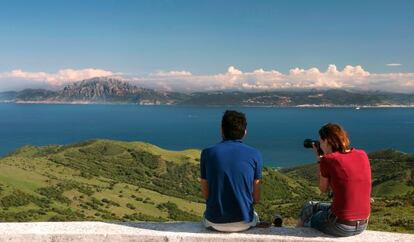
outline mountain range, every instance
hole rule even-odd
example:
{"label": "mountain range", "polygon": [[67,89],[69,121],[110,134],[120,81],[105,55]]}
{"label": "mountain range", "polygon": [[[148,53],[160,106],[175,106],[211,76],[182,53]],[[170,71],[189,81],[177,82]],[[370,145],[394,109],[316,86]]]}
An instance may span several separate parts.
{"label": "mountain range", "polygon": [[268,106],[285,107],[310,106],[414,106],[414,94],[391,93],[374,91],[361,91],[336,89],[326,90],[286,90],[259,92],[223,91],[215,91],[186,93],[163,91],[139,87],[133,85],[125,81],[119,79],[103,77],[98,77],[70,84],[57,91],[44,89],[25,89],[21,91],[12,91],[0,93],[0,102],[29,103],[126,103],[144,105],[179,105],[202,106]]}

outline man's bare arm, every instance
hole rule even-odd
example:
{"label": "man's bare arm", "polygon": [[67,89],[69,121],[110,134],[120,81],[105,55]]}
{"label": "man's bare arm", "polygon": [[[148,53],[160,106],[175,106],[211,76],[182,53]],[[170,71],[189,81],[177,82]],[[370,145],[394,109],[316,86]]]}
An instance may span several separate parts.
{"label": "man's bare arm", "polygon": [[201,192],[204,199],[207,200],[208,198],[208,183],[206,179],[201,179],[200,183],[201,185]]}
{"label": "man's bare arm", "polygon": [[319,188],[322,193],[328,192],[329,188],[329,179],[321,175],[323,174],[319,173]]}
{"label": "man's bare arm", "polygon": [[261,181],[259,179],[255,179],[253,183],[253,203],[255,204],[259,203],[260,199],[261,187]]}

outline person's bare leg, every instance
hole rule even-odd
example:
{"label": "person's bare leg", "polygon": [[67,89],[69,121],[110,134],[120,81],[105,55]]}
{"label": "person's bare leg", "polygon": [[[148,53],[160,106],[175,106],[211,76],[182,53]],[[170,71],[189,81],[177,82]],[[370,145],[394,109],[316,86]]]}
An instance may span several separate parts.
{"label": "person's bare leg", "polygon": [[302,220],[299,218],[297,222],[296,228],[297,227],[303,227],[304,224]]}

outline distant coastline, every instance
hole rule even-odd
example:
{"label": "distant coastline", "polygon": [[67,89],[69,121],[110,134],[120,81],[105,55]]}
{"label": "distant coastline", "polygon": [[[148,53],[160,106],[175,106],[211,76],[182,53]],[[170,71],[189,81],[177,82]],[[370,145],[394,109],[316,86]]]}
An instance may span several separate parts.
{"label": "distant coastline", "polygon": [[356,105],[352,104],[348,105],[332,105],[326,104],[322,105],[312,104],[304,104],[292,106],[264,105],[210,105],[193,105],[189,104],[185,105],[177,104],[158,104],[150,103],[142,104],[138,103],[118,102],[103,102],[81,101],[74,101],[70,102],[60,101],[21,101],[5,100],[1,100],[0,103],[7,104],[39,104],[62,105],[126,105],[149,106],[180,106],[211,107],[243,107],[266,108],[356,108],[360,109],[367,108],[414,108],[414,104],[410,105],[396,105],[398,104],[390,105],[385,105],[381,104],[377,105]]}
{"label": "distant coastline", "polygon": [[188,93],[172,92],[138,87],[120,79],[110,78],[92,78],[68,85],[59,90],[35,89],[26,89],[19,91],[0,92],[0,102],[8,103],[27,104],[121,104],[182,106],[209,107],[221,107],[225,106],[234,107],[275,107],[279,108],[283,107],[316,108],[370,108],[374,107],[391,108],[410,108],[414,107],[414,94],[380,92],[378,91],[371,91],[336,89],[320,90],[316,89],[304,90],[273,90],[258,92],[226,91],[212,91]]}

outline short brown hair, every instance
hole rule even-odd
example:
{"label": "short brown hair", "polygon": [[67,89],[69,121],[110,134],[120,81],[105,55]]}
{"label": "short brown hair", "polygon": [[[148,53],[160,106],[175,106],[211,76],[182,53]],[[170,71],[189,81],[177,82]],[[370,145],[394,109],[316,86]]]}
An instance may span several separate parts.
{"label": "short brown hair", "polygon": [[329,123],[323,126],[322,126],[319,132],[321,139],[326,140],[327,140],[330,145],[331,145],[333,153],[334,152],[345,152],[345,151],[350,149],[350,143],[347,132],[339,125],[334,123]]}
{"label": "short brown hair", "polygon": [[222,118],[222,124],[221,124],[224,137],[224,139],[234,140],[241,139],[244,137],[246,128],[247,126],[247,122],[245,114],[243,113],[231,110],[227,110],[224,114]]}

